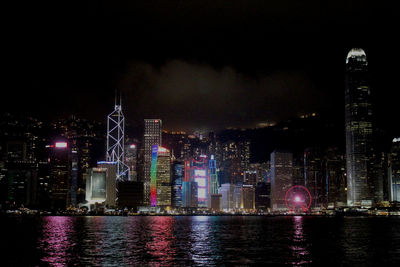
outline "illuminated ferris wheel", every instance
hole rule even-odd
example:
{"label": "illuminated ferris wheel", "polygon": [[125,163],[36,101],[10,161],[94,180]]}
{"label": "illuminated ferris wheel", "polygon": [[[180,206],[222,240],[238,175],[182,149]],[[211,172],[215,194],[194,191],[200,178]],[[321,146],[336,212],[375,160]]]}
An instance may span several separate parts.
{"label": "illuminated ferris wheel", "polygon": [[312,200],[311,194],[309,190],[305,187],[300,185],[295,185],[288,189],[285,196],[285,202],[287,207],[290,211],[301,212],[299,211],[306,212],[309,210]]}

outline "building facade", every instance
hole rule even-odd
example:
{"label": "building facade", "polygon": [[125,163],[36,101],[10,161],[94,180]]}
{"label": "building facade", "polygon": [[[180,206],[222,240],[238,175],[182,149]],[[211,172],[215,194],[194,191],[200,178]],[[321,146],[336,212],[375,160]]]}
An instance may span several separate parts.
{"label": "building facade", "polygon": [[288,152],[278,151],[276,150],[271,153],[271,208],[275,211],[286,210],[285,195],[287,191],[293,184],[292,174],[293,172],[293,157],[292,153]]}
{"label": "building facade", "polygon": [[150,205],[150,184],[151,176],[150,178],[151,173],[152,149],[155,144],[161,146],[162,142],[162,121],[159,119],[145,119],[144,122],[145,125],[144,130],[144,153],[143,172],[144,178],[143,176],[144,182],[143,180],[144,186],[144,205]]}
{"label": "building facade", "polygon": [[372,120],[371,97],[370,88],[367,80],[368,70],[368,64],[365,52],[361,49],[355,48],[348,53],[346,60],[346,79],[345,102],[345,121],[346,143],[347,199],[348,206],[370,206],[373,204],[375,184],[371,173],[373,152],[372,145]]}

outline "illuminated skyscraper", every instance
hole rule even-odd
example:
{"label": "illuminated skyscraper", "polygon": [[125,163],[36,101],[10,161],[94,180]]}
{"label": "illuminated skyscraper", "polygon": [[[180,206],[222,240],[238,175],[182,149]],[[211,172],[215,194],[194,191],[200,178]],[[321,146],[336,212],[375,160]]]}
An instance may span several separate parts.
{"label": "illuminated skyscraper", "polygon": [[107,122],[107,147],[106,160],[110,162],[117,162],[117,180],[127,180],[129,176],[129,168],[124,162],[124,116],[122,112],[122,108],[121,103],[118,105],[116,100],[114,111],[108,115]]}
{"label": "illuminated skyscraper", "polygon": [[65,209],[70,203],[70,149],[67,142],[57,142],[53,145],[49,145],[50,151],[50,155],[49,159],[50,163],[50,187],[51,207],[55,209]]}
{"label": "illuminated skyscraper", "polygon": [[107,168],[91,168],[87,170],[86,179],[86,197],[85,199],[91,204],[97,203],[101,203],[105,202],[107,190],[106,189],[107,172]]}
{"label": "illuminated skyscraper", "polygon": [[171,206],[171,172],[170,165],[171,167],[170,151],[163,147],[156,145],[155,144],[152,148],[151,173],[150,191],[151,191],[151,207],[162,206]]}
{"label": "illuminated skyscraper", "polygon": [[125,146],[125,163],[129,168],[129,180],[132,181],[137,181],[137,145],[135,144],[130,144]]}
{"label": "illuminated skyscraper", "polygon": [[184,176],[184,162],[178,161],[174,161],[173,165],[172,174],[172,206],[175,207],[182,207],[182,184]]}
{"label": "illuminated skyscraper", "polygon": [[371,170],[373,149],[371,145],[372,133],[372,114],[370,97],[370,89],[367,80],[368,63],[365,52],[361,49],[355,48],[348,53],[346,61],[346,79],[345,102],[345,120],[346,142],[347,193],[347,204],[350,206],[368,206],[373,203],[374,193],[374,183]]}
{"label": "illuminated skyscraper", "polygon": [[116,206],[117,194],[116,186],[117,168],[117,164],[118,163],[114,162],[101,161],[97,163],[97,167],[102,169],[106,169],[106,192],[105,205],[110,208],[114,207]]}
{"label": "illuminated skyscraper", "polygon": [[150,205],[150,179],[152,155],[152,147],[155,145],[162,145],[162,121],[159,119],[145,119],[144,140],[144,162],[143,166],[144,176],[144,205]]}
{"label": "illuminated skyscraper", "polygon": [[218,194],[219,183],[217,175],[216,162],[214,155],[211,155],[209,162],[209,166],[210,184],[210,190],[209,188],[210,195],[214,194]]}

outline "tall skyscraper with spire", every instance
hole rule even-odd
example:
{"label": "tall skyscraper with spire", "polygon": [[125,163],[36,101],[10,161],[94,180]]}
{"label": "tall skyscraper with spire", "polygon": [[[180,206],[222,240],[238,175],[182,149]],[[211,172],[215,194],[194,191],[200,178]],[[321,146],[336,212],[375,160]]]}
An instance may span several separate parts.
{"label": "tall skyscraper with spire", "polygon": [[107,120],[107,145],[106,160],[112,162],[116,162],[117,168],[117,180],[129,180],[129,168],[124,162],[124,141],[125,143],[124,134],[124,116],[122,110],[121,95],[118,100],[118,95],[116,92],[114,111],[108,115]]}
{"label": "tall skyscraper with spire", "polygon": [[373,164],[372,159],[373,152],[372,145],[372,114],[370,88],[367,81],[368,69],[368,64],[366,54],[361,48],[352,48],[348,54],[346,60],[346,78],[345,101],[345,121],[346,143],[347,191],[347,204],[350,206],[368,206],[373,204],[374,194],[375,191],[373,177],[371,169]]}

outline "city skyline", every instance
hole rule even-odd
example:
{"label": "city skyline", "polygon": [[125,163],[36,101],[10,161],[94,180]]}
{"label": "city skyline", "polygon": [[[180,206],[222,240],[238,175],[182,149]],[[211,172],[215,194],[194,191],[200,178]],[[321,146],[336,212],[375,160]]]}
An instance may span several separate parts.
{"label": "city skyline", "polygon": [[267,265],[400,266],[400,119],[398,77],[398,14],[392,3],[360,0],[281,0],[277,1],[253,0],[83,0],[78,2],[64,1],[38,1],[6,3],[4,31],[5,79],[1,79],[0,116],[0,245],[2,266],[261,266]]}

